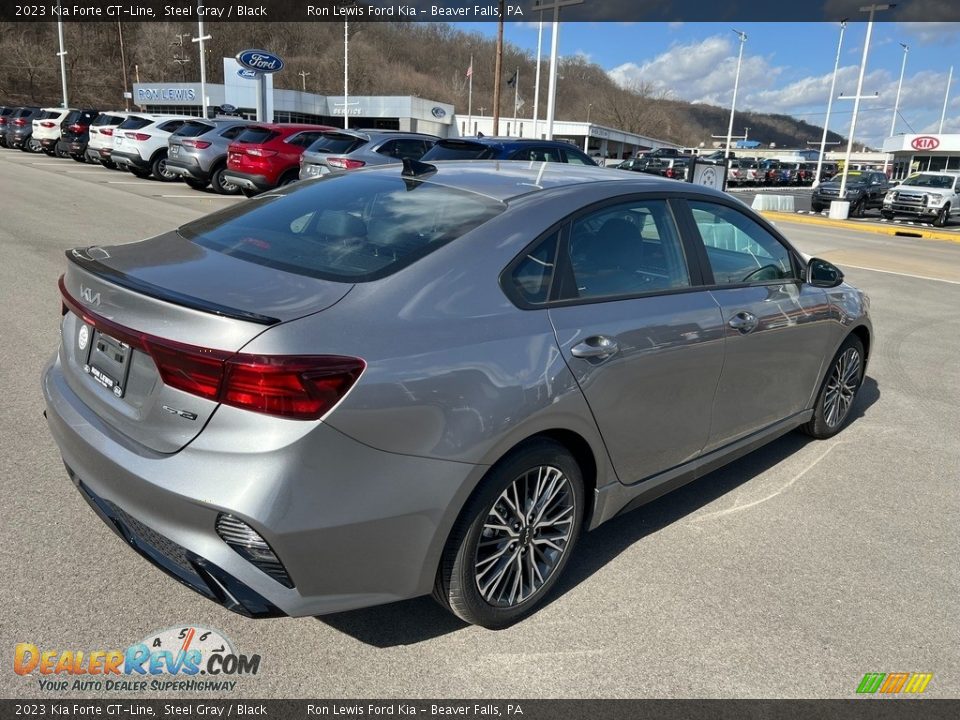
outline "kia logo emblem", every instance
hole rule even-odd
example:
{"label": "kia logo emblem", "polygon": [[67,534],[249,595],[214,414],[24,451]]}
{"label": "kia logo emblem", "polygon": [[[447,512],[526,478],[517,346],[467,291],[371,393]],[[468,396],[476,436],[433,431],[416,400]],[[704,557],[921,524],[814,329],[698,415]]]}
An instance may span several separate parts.
{"label": "kia logo emblem", "polygon": [[236,56],[236,60],[245,68],[262,73],[276,73],[284,67],[284,61],[278,56],[265,50],[253,49],[250,49],[239,52]]}
{"label": "kia logo emblem", "polygon": [[934,150],[938,148],[940,143],[938,138],[931,136],[919,136],[912,141],[911,145],[913,149],[920,150]]}

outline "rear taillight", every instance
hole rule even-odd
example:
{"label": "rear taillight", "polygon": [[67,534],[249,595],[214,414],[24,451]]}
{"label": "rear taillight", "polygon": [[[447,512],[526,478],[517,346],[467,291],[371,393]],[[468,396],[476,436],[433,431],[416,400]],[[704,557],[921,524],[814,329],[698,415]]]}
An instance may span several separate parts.
{"label": "rear taillight", "polygon": [[354,169],[365,166],[365,161],[339,157],[329,157],[325,159],[329,166],[344,169]]}
{"label": "rear taillight", "polygon": [[124,135],[129,139],[140,141],[145,141],[151,138],[150,134],[138,133],[134,133],[128,132]]}
{"label": "rear taillight", "polygon": [[245,148],[244,151],[249,155],[259,157],[271,157],[277,155],[277,151],[261,148],[254,147],[252,148]]}
{"label": "rear taillight", "polygon": [[111,128],[104,128],[97,131],[101,134],[107,136],[112,136],[113,134],[113,129]]}
{"label": "rear taillight", "polygon": [[204,149],[210,147],[211,143],[212,142],[200,140],[184,139],[180,141],[182,145],[199,149]]}
{"label": "rear taillight", "polygon": [[5,117],[0,117],[0,126],[6,125],[7,123],[7,118]]}
{"label": "rear taillight", "polygon": [[362,359],[352,357],[319,355],[311,356],[257,355],[204,348],[177,342],[128,329],[84,308],[69,294],[61,276],[59,284],[64,306],[77,315],[87,324],[149,355],[153,360],[165,384],[188,393],[238,408],[290,419],[317,420],[331,410],[346,394],[359,378],[366,366]]}
{"label": "rear taillight", "polygon": [[668,168],[665,173],[666,178],[673,178],[674,176],[674,171],[672,168]]}
{"label": "rear taillight", "polygon": [[86,131],[86,126],[78,124],[72,124],[68,126],[68,130],[75,133],[82,133]]}
{"label": "rear taillight", "polygon": [[41,127],[50,128],[55,127],[55,123],[47,121],[43,121],[41,122],[40,123]]}
{"label": "rear taillight", "polygon": [[23,127],[27,124],[27,120],[23,118],[18,118],[13,121],[13,124],[19,127]]}

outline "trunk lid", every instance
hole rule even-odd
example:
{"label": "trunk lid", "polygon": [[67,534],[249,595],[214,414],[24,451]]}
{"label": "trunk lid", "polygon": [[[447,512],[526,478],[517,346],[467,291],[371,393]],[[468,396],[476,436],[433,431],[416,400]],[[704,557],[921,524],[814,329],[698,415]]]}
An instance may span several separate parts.
{"label": "trunk lid", "polygon": [[[184,378],[207,363],[226,359],[270,326],[328,308],[346,295],[353,285],[307,277],[269,268],[200,247],[174,232],[141,242],[107,248],[97,247],[67,251],[69,262],[61,284],[64,303],[60,357],[66,381],[78,396],[110,427],[138,443],[160,453],[174,453],[195,438],[220,403],[209,394],[185,391]],[[183,367],[183,358],[193,358]]]}

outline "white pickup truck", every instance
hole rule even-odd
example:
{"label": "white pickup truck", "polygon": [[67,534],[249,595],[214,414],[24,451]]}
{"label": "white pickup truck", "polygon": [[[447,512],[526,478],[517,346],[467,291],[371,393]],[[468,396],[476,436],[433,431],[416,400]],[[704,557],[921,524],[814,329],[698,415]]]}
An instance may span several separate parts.
{"label": "white pickup truck", "polygon": [[888,191],[884,198],[880,214],[886,219],[891,219],[898,215],[909,215],[924,221],[931,221],[935,227],[946,226],[952,217],[960,217],[960,171],[930,171],[912,174],[897,186]]}

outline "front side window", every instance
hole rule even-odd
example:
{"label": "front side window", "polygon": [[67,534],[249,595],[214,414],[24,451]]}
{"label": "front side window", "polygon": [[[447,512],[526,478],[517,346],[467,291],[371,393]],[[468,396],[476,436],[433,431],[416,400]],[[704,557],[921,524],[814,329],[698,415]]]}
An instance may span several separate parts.
{"label": "front side window", "polygon": [[724,205],[690,200],[689,205],[705,248],[716,285],[725,285],[794,280],[796,276],[789,251],[783,244],[756,222],[739,211]]}
{"label": "front side window", "polygon": [[627,296],[678,289],[690,286],[690,277],[676,226],[666,200],[637,200],[598,210],[574,222],[570,232],[569,252],[577,298],[585,299]]}

